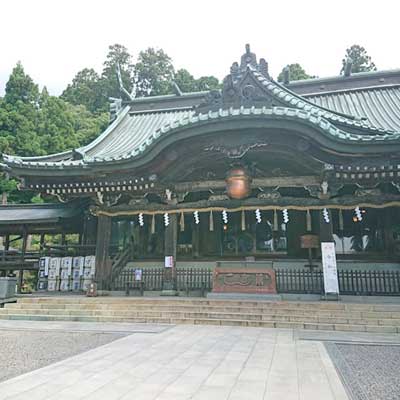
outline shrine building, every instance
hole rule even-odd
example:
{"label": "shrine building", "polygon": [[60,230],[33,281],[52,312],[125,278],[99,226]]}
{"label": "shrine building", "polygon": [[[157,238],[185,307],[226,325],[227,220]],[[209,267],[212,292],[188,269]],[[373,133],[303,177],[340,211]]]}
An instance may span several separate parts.
{"label": "shrine building", "polygon": [[13,234],[23,228],[24,234],[52,231],[79,234],[80,244],[94,246],[98,288],[108,289],[128,264],[144,268],[164,265],[167,256],[176,267],[215,266],[217,262],[228,261],[242,266],[249,263],[264,264],[276,268],[287,267],[301,269],[321,264],[320,242],[334,242],[338,269],[383,270],[398,271],[400,251],[400,70],[353,73],[348,63],[344,75],[291,82],[288,71],[282,84],[271,77],[265,59],[259,59],[247,47],[239,62],[234,62],[220,89],[185,94],[175,85],[175,94],[113,101],[109,127],[90,144],[61,153],[38,157],[22,157],[3,155],[3,171],[21,181],[21,190],[31,190],[53,198],[57,205],[21,206],[25,214],[15,211],[5,225],[4,215],[11,210],[0,209],[0,230],[3,235]]}

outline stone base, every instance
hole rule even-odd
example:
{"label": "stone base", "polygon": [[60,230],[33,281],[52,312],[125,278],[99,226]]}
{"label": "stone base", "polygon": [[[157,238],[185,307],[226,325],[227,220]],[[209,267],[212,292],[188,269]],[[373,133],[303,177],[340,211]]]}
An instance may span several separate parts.
{"label": "stone base", "polygon": [[169,289],[165,289],[161,291],[160,296],[178,296],[179,294],[177,290]]}
{"label": "stone base", "polygon": [[213,284],[212,293],[240,293],[261,295],[272,294],[277,294],[276,285],[276,280],[275,271],[271,268],[253,268],[215,267],[213,275]]}
{"label": "stone base", "polygon": [[214,299],[220,299],[243,300],[261,300],[269,301],[267,300],[276,301],[280,301],[282,300],[282,296],[277,294],[262,294],[240,293],[214,293],[212,292],[207,294],[207,298]]}
{"label": "stone base", "polygon": [[5,299],[15,297],[16,291],[17,278],[15,277],[0,277],[0,297],[1,299]]}

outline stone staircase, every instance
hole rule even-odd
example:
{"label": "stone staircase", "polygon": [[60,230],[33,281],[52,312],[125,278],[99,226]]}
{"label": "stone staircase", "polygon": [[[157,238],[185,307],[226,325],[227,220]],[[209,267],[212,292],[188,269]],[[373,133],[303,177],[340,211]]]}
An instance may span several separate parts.
{"label": "stone staircase", "polygon": [[172,324],[200,324],[303,329],[385,333],[400,333],[400,304],[367,304],[319,302],[264,301],[163,298],[127,298],[105,297],[89,298],[81,296],[19,298],[17,303],[9,303],[0,309],[0,319],[17,320],[66,321],[151,323]]}

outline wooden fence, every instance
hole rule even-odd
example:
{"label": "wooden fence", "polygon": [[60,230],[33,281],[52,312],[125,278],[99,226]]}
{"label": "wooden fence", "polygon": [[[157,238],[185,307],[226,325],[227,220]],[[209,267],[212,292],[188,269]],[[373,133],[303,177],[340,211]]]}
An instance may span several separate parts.
{"label": "wooden fence", "polygon": [[[347,295],[375,295],[396,296],[400,295],[400,271],[373,271],[345,270],[338,272],[338,277],[340,294]],[[324,290],[323,276],[323,272],[319,270],[315,271],[291,269],[275,269],[277,288],[277,293],[319,294],[323,294]],[[163,268],[144,268],[142,271],[142,281],[137,283],[134,279],[135,273],[135,268],[124,269],[113,282],[113,290],[122,290],[139,289],[143,294],[143,291],[158,291],[162,290],[163,282]],[[178,268],[176,271],[177,290],[185,291],[188,295],[190,291],[201,291],[202,294],[212,289],[212,270],[204,267],[197,267],[193,268]]]}

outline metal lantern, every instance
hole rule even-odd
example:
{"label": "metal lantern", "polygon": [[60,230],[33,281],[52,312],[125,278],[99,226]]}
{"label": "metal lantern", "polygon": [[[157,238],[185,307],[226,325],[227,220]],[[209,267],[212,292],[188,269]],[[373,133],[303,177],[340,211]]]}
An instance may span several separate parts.
{"label": "metal lantern", "polygon": [[245,198],[249,196],[251,192],[251,183],[252,179],[243,167],[238,167],[233,169],[228,172],[226,179],[227,188],[227,192],[230,197],[234,199],[241,199]]}

